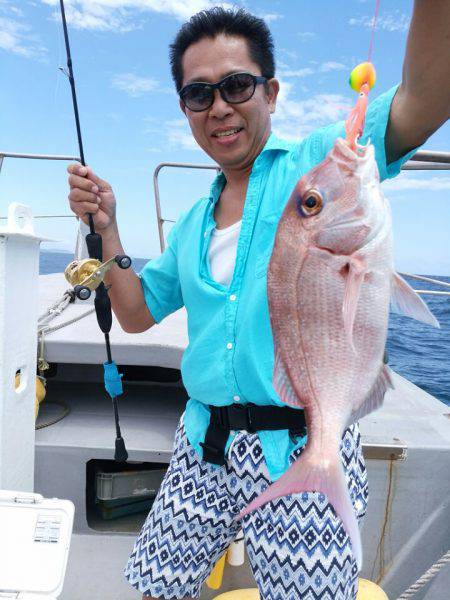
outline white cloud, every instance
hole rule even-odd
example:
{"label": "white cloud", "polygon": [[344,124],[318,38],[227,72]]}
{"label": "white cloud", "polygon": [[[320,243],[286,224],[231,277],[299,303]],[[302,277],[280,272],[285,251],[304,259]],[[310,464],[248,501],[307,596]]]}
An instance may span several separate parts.
{"label": "white cloud", "polygon": [[306,67],[308,68],[303,68],[295,70],[291,70],[287,68],[282,70],[280,73],[280,77],[294,77],[301,78],[306,77],[311,75],[315,72],[313,69]]}
{"label": "white cloud", "polygon": [[308,77],[317,73],[327,73],[333,71],[341,70],[345,70],[348,68],[343,64],[338,62],[332,61],[327,61],[318,66],[314,67],[315,68],[307,67],[296,69],[290,69],[287,65],[283,63],[279,63],[280,69],[280,77],[286,78],[289,77],[301,78]]}
{"label": "white cloud", "polygon": [[264,14],[258,15],[261,16],[259,17],[263,19],[268,23],[273,22],[281,19],[284,18],[284,15],[276,13],[267,13],[269,14]]}
{"label": "white cloud", "polygon": [[345,70],[349,67],[341,63],[332,61],[328,61],[320,65],[319,70],[321,72],[327,72],[339,70]]}
{"label": "white cloud", "polygon": [[383,189],[392,192],[396,192],[410,190],[442,191],[446,191],[450,190],[450,176],[445,175],[441,177],[435,176],[424,178],[413,177],[406,174],[407,173],[403,173],[397,177],[397,178],[383,182]]}
{"label": "white cloud", "polygon": [[[376,29],[379,29],[391,32],[397,32],[395,31],[405,32],[408,30],[411,18],[397,10],[392,13],[387,13],[380,16],[377,20]],[[357,18],[351,18],[348,23],[353,26],[362,26],[368,28],[373,28],[374,17],[365,15]]]}
{"label": "white cloud", "polygon": [[[67,21],[75,28],[108,31],[125,32],[142,27],[142,20],[137,19],[146,13],[153,13],[166,14],[181,20],[186,20],[194,14],[199,11],[219,5],[227,7],[232,7],[228,3],[211,0],[66,0],[65,4]],[[60,20],[59,5],[59,0],[40,0],[45,4],[55,7],[54,18]]]}
{"label": "white cloud", "polygon": [[194,138],[190,130],[187,120],[183,118],[179,119],[175,119],[165,122],[166,130],[166,138],[170,146],[174,148],[190,150],[201,150]]}
{"label": "white cloud", "polygon": [[0,48],[10,53],[18,55],[27,58],[36,58],[40,59],[44,57],[47,51],[40,43],[36,35],[32,33],[32,28],[23,19],[23,12],[8,1],[2,1],[0,4]]}
{"label": "white cloud", "polygon": [[141,77],[132,73],[118,74],[112,80],[112,86],[123,91],[133,97],[137,97],[148,92],[174,93],[170,90],[162,87],[156,79]]}
{"label": "white cloud", "polygon": [[272,121],[275,133],[285,139],[297,140],[306,136],[319,127],[341,120],[347,116],[351,106],[347,98],[338,94],[317,94],[305,100],[292,100],[292,83],[285,81],[280,81],[280,92],[277,104],[277,108]]}
{"label": "white cloud", "polygon": [[300,32],[297,34],[300,39],[300,40],[305,42],[316,36],[317,35],[313,32]]}
{"label": "white cloud", "polygon": [[24,16],[24,12],[19,8],[7,0],[3,0],[2,5],[8,7],[10,12],[14,14],[19,17],[23,17]]}
{"label": "white cloud", "polygon": [[[297,59],[298,57],[298,53],[293,50],[285,48],[280,48],[276,50],[276,52],[284,55],[292,59]],[[277,61],[277,65],[279,61],[279,59],[278,58]]]}
{"label": "white cloud", "polygon": [[29,34],[30,28],[11,19],[0,18],[0,48],[8,52],[28,58],[41,58],[46,54],[47,50],[36,41],[33,36]]}

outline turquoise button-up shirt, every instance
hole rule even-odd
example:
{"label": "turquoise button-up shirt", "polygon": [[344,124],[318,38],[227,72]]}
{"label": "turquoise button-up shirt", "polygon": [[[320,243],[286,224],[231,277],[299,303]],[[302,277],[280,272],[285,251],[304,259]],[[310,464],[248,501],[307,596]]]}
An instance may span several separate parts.
{"label": "turquoise button-up shirt", "polygon": [[[189,396],[184,417],[185,431],[190,442],[201,457],[203,453],[200,443],[204,439],[210,416],[208,405],[225,406],[233,403],[284,406],[272,385],[274,354],[266,287],[266,274],[278,222],[287,201],[298,179],[323,159],[338,136],[345,137],[344,126],[343,121],[318,130],[299,142],[284,141],[271,134],[265,146],[255,161],[250,175],[245,202],[233,276],[228,288],[212,279],[208,259],[208,248],[212,231],[215,227],[214,207],[226,182],[224,175],[220,173],[213,182],[209,196],[199,199],[189,211],[181,216],[169,234],[168,246],[162,255],[146,264],[140,275],[147,306],[157,323],[184,305],[187,311],[189,344],[182,358],[182,379]],[[381,179],[397,175],[403,162],[413,154],[415,150],[394,163],[386,165],[385,136],[390,107],[396,87],[377,98],[369,105],[362,144],[369,138],[374,147]],[[293,449],[306,443],[306,437],[292,441],[287,430],[258,432],[269,473],[273,481],[279,478],[289,466],[288,458]],[[231,431],[226,447],[227,452],[235,433]]]}

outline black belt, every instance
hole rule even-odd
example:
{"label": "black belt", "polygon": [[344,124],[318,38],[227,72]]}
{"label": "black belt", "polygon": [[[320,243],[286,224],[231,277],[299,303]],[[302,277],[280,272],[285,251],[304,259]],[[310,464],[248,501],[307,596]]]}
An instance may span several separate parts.
{"label": "black belt", "polygon": [[203,449],[203,457],[205,461],[219,465],[225,465],[225,457],[224,453],[230,430],[245,430],[252,433],[262,430],[277,430],[288,429],[291,437],[306,435],[306,428],[304,411],[290,407],[268,406],[260,406],[249,403],[245,405],[233,405],[221,407],[209,405],[211,415],[209,425],[205,437],[205,441],[200,443]]}

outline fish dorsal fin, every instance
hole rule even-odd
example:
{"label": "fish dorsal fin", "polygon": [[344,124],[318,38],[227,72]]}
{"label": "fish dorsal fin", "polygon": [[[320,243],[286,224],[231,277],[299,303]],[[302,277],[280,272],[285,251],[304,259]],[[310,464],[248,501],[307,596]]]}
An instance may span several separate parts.
{"label": "fish dorsal fin", "polygon": [[342,310],[343,316],[344,329],[348,340],[354,350],[353,341],[353,329],[361,288],[365,274],[364,264],[362,260],[354,257],[350,257],[348,263],[341,269],[341,273],[345,279],[345,286]]}
{"label": "fish dorsal fin", "polygon": [[394,389],[393,381],[389,367],[383,364],[379,374],[373,386],[361,405],[352,412],[348,421],[347,427],[360,419],[366,415],[381,407],[386,392],[390,389]]}
{"label": "fish dorsal fin", "polygon": [[394,272],[392,278],[391,303],[391,307],[394,312],[398,312],[422,322],[438,328],[440,327],[439,323],[425,303],[413,289],[399,274]]}
{"label": "fish dorsal fin", "polygon": [[283,402],[288,405],[303,408],[303,406],[300,402],[298,397],[293,388],[289,378],[280,352],[277,347],[275,350],[275,359],[273,377],[273,385],[275,390]]}

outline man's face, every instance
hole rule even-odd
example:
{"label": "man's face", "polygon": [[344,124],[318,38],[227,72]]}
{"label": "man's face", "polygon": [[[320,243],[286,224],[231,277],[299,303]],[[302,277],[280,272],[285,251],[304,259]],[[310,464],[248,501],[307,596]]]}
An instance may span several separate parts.
{"label": "man's face", "polygon": [[[257,85],[253,97],[242,104],[230,104],[222,99],[218,90],[214,91],[215,95],[214,102],[210,108],[200,112],[190,111],[180,100],[180,105],[188,120],[194,137],[203,150],[224,169],[241,170],[249,167],[262,149],[270,133],[270,113],[274,112],[279,85],[277,79],[270,79],[267,92],[263,83]],[[260,67],[250,59],[246,40],[241,37],[234,37],[221,34],[214,38],[204,38],[188,47],[183,56],[182,62],[183,72],[183,86],[195,82],[216,83],[231,73],[248,72],[254,75],[261,75]],[[217,133],[240,127],[240,131],[229,136],[218,137]]]}

